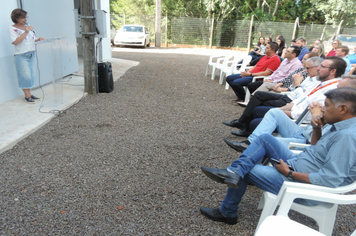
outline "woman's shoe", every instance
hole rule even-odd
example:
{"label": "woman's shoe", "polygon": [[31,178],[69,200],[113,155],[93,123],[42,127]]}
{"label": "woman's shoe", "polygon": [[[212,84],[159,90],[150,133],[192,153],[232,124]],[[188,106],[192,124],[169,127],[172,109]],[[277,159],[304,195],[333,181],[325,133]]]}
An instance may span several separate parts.
{"label": "woman's shoe", "polygon": [[35,102],[33,98],[31,97],[29,97],[24,99],[28,102]]}
{"label": "woman's shoe", "polygon": [[33,95],[31,95],[31,98],[36,100],[39,99],[41,99]]}

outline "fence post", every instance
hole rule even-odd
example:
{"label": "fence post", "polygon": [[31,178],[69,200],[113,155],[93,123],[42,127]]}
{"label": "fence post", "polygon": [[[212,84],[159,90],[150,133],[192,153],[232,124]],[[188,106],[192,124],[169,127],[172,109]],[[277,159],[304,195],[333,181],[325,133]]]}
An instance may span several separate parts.
{"label": "fence post", "polygon": [[323,29],[322,36],[321,34],[320,40],[323,40],[325,31],[327,26],[327,23],[325,23],[325,25]]}
{"label": "fence post", "polygon": [[293,31],[292,40],[295,39],[296,29],[297,29],[297,25],[299,25],[299,17],[297,17],[295,23],[294,22],[294,27]]}
{"label": "fence post", "polygon": [[123,25],[126,25],[126,18],[125,11],[123,8]]}
{"label": "fence post", "polygon": [[167,10],[166,12],[166,22],[165,29],[166,33],[165,36],[165,47],[168,47],[168,43],[167,39],[168,35],[167,37],[168,33],[168,21]]}
{"label": "fence post", "polygon": [[336,33],[337,35],[340,34],[341,26],[343,22],[343,20],[340,21],[342,22],[340,22]]}
{"label": "fence post", "polygon": [[212,21],[211,26],[210,36],[209,49],[212,49],[213,33],[214,23],[214,15],[216,14],[213,13]]}
{"label": "fence post", "polygon": [[249,33],[248,42],[247,49],[247,53],[249,52],[251,44],[251,40],[252,32],[253,23],[254,15],[252,15],[251,18]]}
{"label": "fence post", "polygon": [[155,47],[161,47],[161,0],[156,0],[156,8],[155,25]]}

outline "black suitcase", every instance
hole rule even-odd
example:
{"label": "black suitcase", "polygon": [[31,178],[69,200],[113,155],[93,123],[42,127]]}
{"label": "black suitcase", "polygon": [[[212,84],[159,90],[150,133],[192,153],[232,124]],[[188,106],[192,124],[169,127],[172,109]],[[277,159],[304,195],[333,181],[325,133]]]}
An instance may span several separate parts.
{"label": "black suitcase", "polygon": [[113,91],[114,90],[114,86],[112,69],[111,62],[101,62],[103,63],[98,63],[98,82],[99,92],[101,93],[106,92],[104,93],[109,93]]}

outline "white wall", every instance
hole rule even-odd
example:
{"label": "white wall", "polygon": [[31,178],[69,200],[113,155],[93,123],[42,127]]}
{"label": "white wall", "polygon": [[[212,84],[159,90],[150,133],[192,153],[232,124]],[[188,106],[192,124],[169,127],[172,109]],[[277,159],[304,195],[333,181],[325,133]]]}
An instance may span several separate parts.
{"label": "white wall", "polygon": [[112,57],[111,48],[110,29],[110,7],[109,0],[97,0],[96,8],[99,10],[103,10],[107,12],[106,15],[106,20],[107,24],[106,28],[107,32],[107,38],[103,38],[99,52],[99,59],[105,61],[105,59],[108,59]]}

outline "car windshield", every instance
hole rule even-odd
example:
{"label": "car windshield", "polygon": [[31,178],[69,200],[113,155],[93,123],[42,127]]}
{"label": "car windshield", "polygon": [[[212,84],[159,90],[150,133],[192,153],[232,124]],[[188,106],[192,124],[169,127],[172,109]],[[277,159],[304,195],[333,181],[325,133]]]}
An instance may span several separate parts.
{"label": "car windshield", "polygon": [[120,30],[123,32],[143,32],[143,27],[137,26],[125,26]]}
{"label": "car windshield", "polygon": [[343,42],[356,42],[356,37],[354,36],[338,36],[338,40],[339,39]]}

